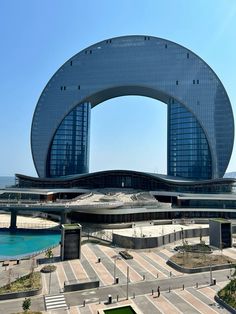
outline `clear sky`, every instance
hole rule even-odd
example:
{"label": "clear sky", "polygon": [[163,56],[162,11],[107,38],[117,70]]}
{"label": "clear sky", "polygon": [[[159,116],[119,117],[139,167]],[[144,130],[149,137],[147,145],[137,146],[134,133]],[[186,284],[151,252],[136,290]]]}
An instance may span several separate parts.
{"label": "clear sky", "polygon": [[[46,83],[58,68],[73,55],[90,45],[105,39],[123,35],[144,34],[164,38],[178,43],[190,49],[204,59],[213,69],[222,81],[230,98],[234,113],[236,117],[236,0],[85,0],[0,0],[0,123],[1,146],[0,155],[0,176],[18,173],[36,175],[31,155],[30,144],[30,131],[33,112],[40,94]],[[166,118],[167,110],[166,105],[149,98],[128,96],[113,99],[97,106],[92,111],[90,171],[109,169],[133,169],[143,171],[166,173],[166,141],[167,123]],[[236,146],[229,165],[228,171],[236,171]]]}

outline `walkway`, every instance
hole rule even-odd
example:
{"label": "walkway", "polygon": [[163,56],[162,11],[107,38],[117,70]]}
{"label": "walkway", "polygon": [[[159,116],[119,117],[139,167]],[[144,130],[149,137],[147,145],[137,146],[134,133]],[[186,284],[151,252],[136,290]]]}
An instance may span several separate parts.
{"label": "walkway", "polygon": [[[213,287],[205,286],[198,289],[192,288],[188,288],[184,290],[180,289],[174,290],[170,292],[167,291],[161,292],[160,297],[158,297],[155,291],[153,296],[152,293],[138,296],[132,296],[127,300],[116,302],[116,298],[111,305],[104,305],[104,301],[99,304],[99,301],[95,302],[89,304],[76,306],[72,306],[68,312],[68,313],[73,314],[95,314],[98,310],[111,307],[117,305],[121,306],[127,304],[136,306],[141,312],[141,313],[148,314],[160,313],[173,314],[185,313],[190,314],[197,314],[202,313],[207,314],[222,313],[229,313],[217,304],[214,300],[215,290],[221,288],[219,287],[225,285],[225,282],[221,282],[220,286]],[[52,310],[51,314],[55,314],[60,312],[53,312]]]}
{"label": "walkway", "polygon": [[[49,274],[42,274],[43,284],[43,295],[48,295],[50,285],[50,295],[61,293],[64,286],[64,282],[77,280],[81,282],[89,279],[99,279],[101,287],[98,289],[69,293],[64,293],[67,305],[71,305],[69,310],[54,310],[46,312],[53,314],[60,313],[81,314],[96,313],[100,309],[112,306],[103,304],[107,299],[108,294],[112,295],[114,306],[116,303],[118,294],[118,304],[133,304],[144,314],[163,313],[227,313],[227,311],[219,307],[214,300],[214,296],[217,290],[226,284],[227,278],[229,274],[229,270],[213,272],[213,276],[217,281],[217,286],[209,286],[209,282],[210,278],[209,273],[205,273],[189,275],[178,272],[166,265],[166,261],[173,253],[173,245],[155,249],[136,251],[129,250],[129,253],[133,255],[133,260],[118,259],[120,248],[110,247],[89,243],[82,245],[82,256],[81,260],[75,260],[60,262],[54,261],[57,267],[57,271],[53,273],[50,280]],[[4,312],[4,314],[20,311],[21,309],[22,300],[2,302],[0,302],[0,312]],[[32,309],[39,309],[44,310],[44,305],[43,296],[32,298]],[[236,248],[224,249],[224,254],[227,254],[236,259]],[[127,267],[129,270],[129,299],[126,301],[127,277]],[[161,294],[158,299],[156,290],[158,285],[161,287]],[[114,285],[114,277],[119,277],[119,285]],[[199,239],[191,239],[191,243],[199,241]],[[59,253],[58,247],[55,251],[55,256]],[[39,264],[38,270],[42,269],[42,264]],[[2,270],[0,274],[0,281],[4,271]],[[196,289],[196,283],[200,284]],[[100,257],[101,263],[97,262]],[[183,283],[185,286],[183,291]]]}

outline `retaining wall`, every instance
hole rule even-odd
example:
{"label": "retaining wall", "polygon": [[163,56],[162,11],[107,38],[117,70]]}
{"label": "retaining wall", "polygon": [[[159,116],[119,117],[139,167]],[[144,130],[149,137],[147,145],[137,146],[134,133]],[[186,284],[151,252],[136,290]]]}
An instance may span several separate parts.
{"label": "retaining wall", "polygon": [[183,236],[185,240],[187,238],[200,237],[200,232],[202,236],[208,236],[209,234],[209,228],[201,228],[196,229],[190,229],[181,231],[181,230],[174,233],[170,233],[162,236],[154,237],[131,237],[114,233],[113,232],[112,242],[114,245],[126,248],[133,249],[141,249],[159,247],[182,239],[182,235]]}
{"label": "retaining wall", "polygon": [[37,295],[41,294],[42,290],[42,286],[40,289],[38,289],[26,291],[17,292],[11,293],[0,294],[0,300],[5,300],[19,298],[31,297]]}
{"label": "retaining wall", "polygon": [[71,282],[65,282],[64,287],[64,292],[78,291],[81,290],[90,289],[99,287],[99,280],[96,281],[84,282],[69,283]]}
{"label": "retaining wall", "polygon": [[193,273],[206,272],[210,271],[210,267],[212,271],[225,269],[229,269],[231,268],[233,269],[236,265],[236,264],[232,264],[215,265],[202,267],[194,268],[186,268],[179,265],[170,260],[168,260],[167,263],[167,265],[171,266],[171,267],[180,272],[185,273]]}

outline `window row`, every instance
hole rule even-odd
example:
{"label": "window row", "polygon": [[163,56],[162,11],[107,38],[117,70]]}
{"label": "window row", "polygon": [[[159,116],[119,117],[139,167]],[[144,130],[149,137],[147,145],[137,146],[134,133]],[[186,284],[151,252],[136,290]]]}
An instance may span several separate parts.
{"label": "window row", "polygon": [[209,151],[208,145],[200,144],[195,146],[195,147],[189,143],[171,143],[172,145],[170,146],[169,144],[169,151],[172,151],[173,153],[177,153],[181,151],[185,151],[185,154],[189,149],[189,154],[197,154],[201,152],[203,152],[200,154],[204,154]]}
{"label": "window row", "polygon": [[85,136],[87,136],[87,132],[86,132],[82,130],[68,130],[65,132],[62,131],[64,130],[61,130],[56,133],[55,139],[64,138],[65,136],[69,136],[74,137],[77,139],[81,138]]}
{"label": "window row", "polygon": [[207,156],[209,155],[190,155],[186,154],[184,155],[179,155],[175,157],[172,156],[169,160],[171,161],[169,162],[175,162],[188,161],[190,160],[195,161],[199,161],[203,160],[206,161],[211,159]]}
{"label": "window row", "polygon": [[[199,79],[195,80],[195,78],[192,82],[192,84],[199,84],[200,80],[199,82]],[[179,80],[176,80],[175,84],[176,82],[176,85],[179,85]]]}
{"label": "window row", "polygon": [[73,141],[71,140],[62,139],[58,139],[54,141],[53,142],[52,147],[51,145],[51,149],[57,149],[57,147],[60,148],[67,146],[72,146],[72,145],[76,147],[76,146],[80,147],[82,145],[86,145],[87,142],[87,138],[83,138],[81,139],[81,138]]}
{"label": "window row", "polygon": [[77,139],[78,140],[82,140],[84,136],[85,138],[87,134],[86,133],[84,134],[56,134],[55,138],[54,138],[56,141],[61,140],[68,140],[68,141]]}
{"label": "window row", "polygon": [[171,122],[170,129],[170,130],[174,130],[190,128],[193,129],[195,128],[196,130],[200,130],[200,128],[198,128],[196,122],[187,122],[183,123],[177,122],[178,123],[174,123],[172,124]]}
{"label": "window row", "polygon": [[207,142],[206,138],[205,138],[204,134],[200,136],[199,136],[196,134],[186,133],[182,135],[184,136],[172,136],[170,137],[170,141],[171,145],[184,144],[195,144],[197,145],[202,144],[206,144]]}
{"label": "window row", "polygon": [[84,155],[85,151],[83,150],[78,150],[74,151],[67,152],[61,153],[56,152],[58,151],[51,151],[51,161],[57,159],[61,159],[67,157],[71,157],[76,158],[81,155]]}
{"label": "window row", "polygon": [[180,167],[202,167],[211,166],[211,161],[182,161],[178,162],[172,162],[169,164],[172,168],[174,166],[179,168]]}
{"label": "window row", "polygon": [[[174,172],[178,172],[180,173],[182,172],[195,173],[193,172],[198,173],[207,173],[211,174],[211,168],[207,166],[208,167],[204,167],[201,165],[199,166],[195,166],[191,168],[191,167],[188,166],[184,167],[186,166],[178,167],[170,167],[170,171],[173,173]],[[179,176],[184,176],[182,175],[181,175]]]}
{"label": "window row", "polygon": [[67,119],[63,121],[61,125],[66,125],[70,126],[76,124],[76,125],[80,123],[87,123],[87,117],[84,117],[84,115],[80,116],[74,117],[71,117],[71,119]]}
{"label": "window row", "polygon": [[72,159],[60,158],[62,159],[53,160],[51,163],[51,169],[54,168],[58,167],[57,166],[57,165],[61,165],[64,164],[65,166],[69,163],[74,163],[72,164],[77,165],[81,164],[82,161],[83,163],[85,158],[77,158],[76,160]]}
{"label": "window row", "polygon": [[182,123],[197,123],[195,118],[192,115],[191,117],[189,116],[187,117],[186,115],[186,117],[174,115],[175,116],[170,117],[169,122],[170,120],[171,124]]}
{"label": "window row", "polygon": [[174,118],[183,117],[187,118],[188,117],[193,117],[193,114],[185,110],[181,110],[181,112],[177,111],[179,112],[175,112],[172,108],[169,112],[169,116],[171,120]]}
{"label": "window row", "polygon": [[173,126],[168,129],[171,131],[171,134],[179,134],[181,135],[186,133],[199,134],[203,134],[205,136],[203,132],[199,127],[195,126],[184,126],[186,125],[182,126],[181,125],[177,126]]}

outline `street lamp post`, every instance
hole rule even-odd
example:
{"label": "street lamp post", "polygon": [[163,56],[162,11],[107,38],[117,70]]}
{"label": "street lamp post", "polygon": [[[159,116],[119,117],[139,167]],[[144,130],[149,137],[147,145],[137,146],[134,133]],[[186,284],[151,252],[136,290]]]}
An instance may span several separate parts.
{"label": "street lamp post", "polygon": [[116,263],[118,259],[119,261],[120,257],[121,256],[117,255],[114,257],[114,272],[113,270],[114,284],[118,283],[116,281]]}
{"label": "street lamp post", "polygon": [[116,267],[117,255],[114,260],[114,285],[116,282]]}
{"label": "street lamp post", "polygon": [[231,294],[231,290],[232,276],[232,271],[231,273],[232,268],[231,270],[232,262],[230,261],[228,261],[229,265],[230,265],[229,270],[229,276],[226,277],[228,277],[230,281],[229,286],[230,296]]}
{"label": "street lamp post", "polygon": [[51,291],[51,270],[49,273],[49,295]]}
{"label": "street lamp post", "polygon": [[232,262],[230,261],[228,261],[229,265],[230,265],[229,270],[229,278],[231,281],[232,277]]}
{"label": "street lamp post", "polygon": [[210,262],[210,285],[214,284],[213,283],[212,276],[212,265]]}
{"label": "street lamp post", "polygon": [[129,266],[127,266],[127,285],[126,289],[127,287],[126,292],[126,298],[128,301],[128,291],[129,277]]}

